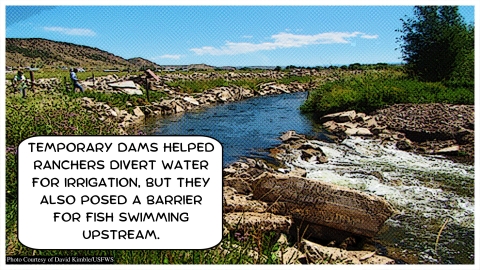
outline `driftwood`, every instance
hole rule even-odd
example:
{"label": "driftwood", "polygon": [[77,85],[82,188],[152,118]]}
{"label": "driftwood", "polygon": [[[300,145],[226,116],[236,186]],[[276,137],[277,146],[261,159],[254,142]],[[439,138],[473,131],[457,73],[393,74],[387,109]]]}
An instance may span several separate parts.
{"label": "driftwood", "polygon": [[264,173],[256,179],[252,186],[253,192],[253,197],[257,200],[268,202],[273,213],[283,215],[289,215],[316,228],[326,227],[367,237],[373,237],[378,233],[384,223],[393,213],[394,209],[387,201],[382,198],[344,187],[300,177],[267,173]]}

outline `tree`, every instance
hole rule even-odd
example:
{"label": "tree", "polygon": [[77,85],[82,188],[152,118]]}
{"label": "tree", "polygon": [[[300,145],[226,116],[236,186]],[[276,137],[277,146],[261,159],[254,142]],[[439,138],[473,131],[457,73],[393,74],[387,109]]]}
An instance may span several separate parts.
{"label": "tree", "polygon": [[404,59],[406,63],[406,69],[409,75],[416,77],[423,81],[462,80],[469,80],[473,81],[474,75],[474,63],[473,59],[474,45],[474,27],[466,24],[459,12],[457,6],[414,6],[414,12],[415,18],[411,18],[401,19],[404,28],[396,31],[403,33],[397,40],[400,44],[400,48]]}
{"label": "tree", "polygon": [[362,65],[359,63],[352,63],[354,64],[350,64],[348,67],[348,69],[353,70],[358,70],[362,69]]}

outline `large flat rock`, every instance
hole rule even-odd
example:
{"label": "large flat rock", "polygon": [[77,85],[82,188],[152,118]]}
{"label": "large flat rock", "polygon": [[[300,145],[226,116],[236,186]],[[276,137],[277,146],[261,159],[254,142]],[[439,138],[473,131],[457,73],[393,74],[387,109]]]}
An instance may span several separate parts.
{"label": "large flat rock", "polygon": [[271,211],[276,214],[286,215],[290,215],[294,218],[316,225],[328,227],[362,236],[371,237],[375,236],[379,231],[387,219],[394,213],[394,209],[387,201],[380,197],[371,195],[355,190],[315,180],[299,177],[267,173],[263,173],[253,184],[253,194],[255,199],[271,203]]}
{"label": "large flat rock", "polygon": [[323,117],[322,116],[320,120],[323,124],[323,122],[333,121],[332,120],[338,123],[352,122],[355,118],[356,116],[356,112],[353,110],[349,111],[347,111],[325,115]]}
{"label": "large flat rock", "polygon": [[136,89],[136,86],[134,82],[132,81],[121,81],[123,82],[109,83],[108,85],[113,88],[129,88]]}

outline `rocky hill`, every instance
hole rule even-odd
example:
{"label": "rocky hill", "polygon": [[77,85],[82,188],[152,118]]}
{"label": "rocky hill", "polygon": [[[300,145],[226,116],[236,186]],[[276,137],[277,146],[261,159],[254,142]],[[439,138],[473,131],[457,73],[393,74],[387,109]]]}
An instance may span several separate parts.
{"label": "rocky hill", "polygon": [[35,38],[19,39],[21,38],[6,38],[6,65],[16,67],[21,66],[23,67],[28,66],[44,68],[55,67],[85,67],[89,68],[93,67],[101,69],[111,69],[140,68],[143,66],[159,66],[154,63],[145,59],[139,58],[135,58],[128,60],[97,48],[64,42],[59,42],[45,39]]}
{"label": "rocky hill", "polygon": [[156,68],[160,68],[160,65],[146,59],[140,57],[136,57],[134,58],[128,59],[128,62],[137,67],[143,67],[152,68],[152,67]]}

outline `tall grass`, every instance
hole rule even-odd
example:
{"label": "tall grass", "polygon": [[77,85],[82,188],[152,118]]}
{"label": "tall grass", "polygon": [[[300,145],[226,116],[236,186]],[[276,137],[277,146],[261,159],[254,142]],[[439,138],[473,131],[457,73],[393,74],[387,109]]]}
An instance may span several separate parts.
{"label": "tall grass", "polygon": [[[114,74],[118,75],[120,77],[127,75],[139,75],[144,74],[144,72],[138,71],[132,72],[128,72],[124,71],[112,73],[113,72],[95,71],[87,71],[85,72],[76,72],[77,76],[80,81],[85,80],[92,77],[92,73],[96,77],[101,77]],[[70,78],[70,74],[69,70],[56,70],[52,71],[44,70],[39,71],[34,71],[34,79],[49,78],[57,78],[61,80],[65,77],[68,79]],[[6,73],[6,79],[11,81],[16,74],[16,70],[12,73]],[[30,79],[30,71],[24,71],[24,74],[29,81]]]}
{"label": "tall grass", "polygon": [[253,238],[242,240],[238,240],[233,236],[227,235],[220,244],[210,249],[200,250],[34,250],[24,246],[10,238],[7,233],[7,256],[26,256],[30,255],[43,256],[112,256],[117,264],[281,264],[281,258],[275,254],[283,247],[271,240],[277,239],[268,234],[264,234],[262,241],[263,246],[259,246]]}
{"label": "tall grass", "polygon": [[368,72],[361,75],[347,76],[333,82],[328,82],[311,92],[306,102],[301,106],[301,110],[305,112],[314,112],[322,114],[337,112],[347,110],[355,110],[365,112],[370,112],[388,105],[399,103],[437,103],[464,104],[474,104],[474,88],[458,87],[452,87],[454,84],[423,82],[408,78],[400,73],[396,73],[390,72],[386,73],[372,72]]}
{"label": "tall grass", "polygon": [[28,95],[25,99],[18,95],[7,95],[5,103],[6,113],[6,135],[5,139],[6,147],[6,173],[5,177],[6,193],[6,235],[7,255],[32,255],[33,250],[22,245],[18,242],[17,235],[17,202],[18,198],[17,181],[17,155],[18,145],[24,140],[32,136],[53,135],[115,135],[119,132],[112,122],[102,122],[93,115],[88,113],[82,108],[77,100],[60,93],[37,93]]}

